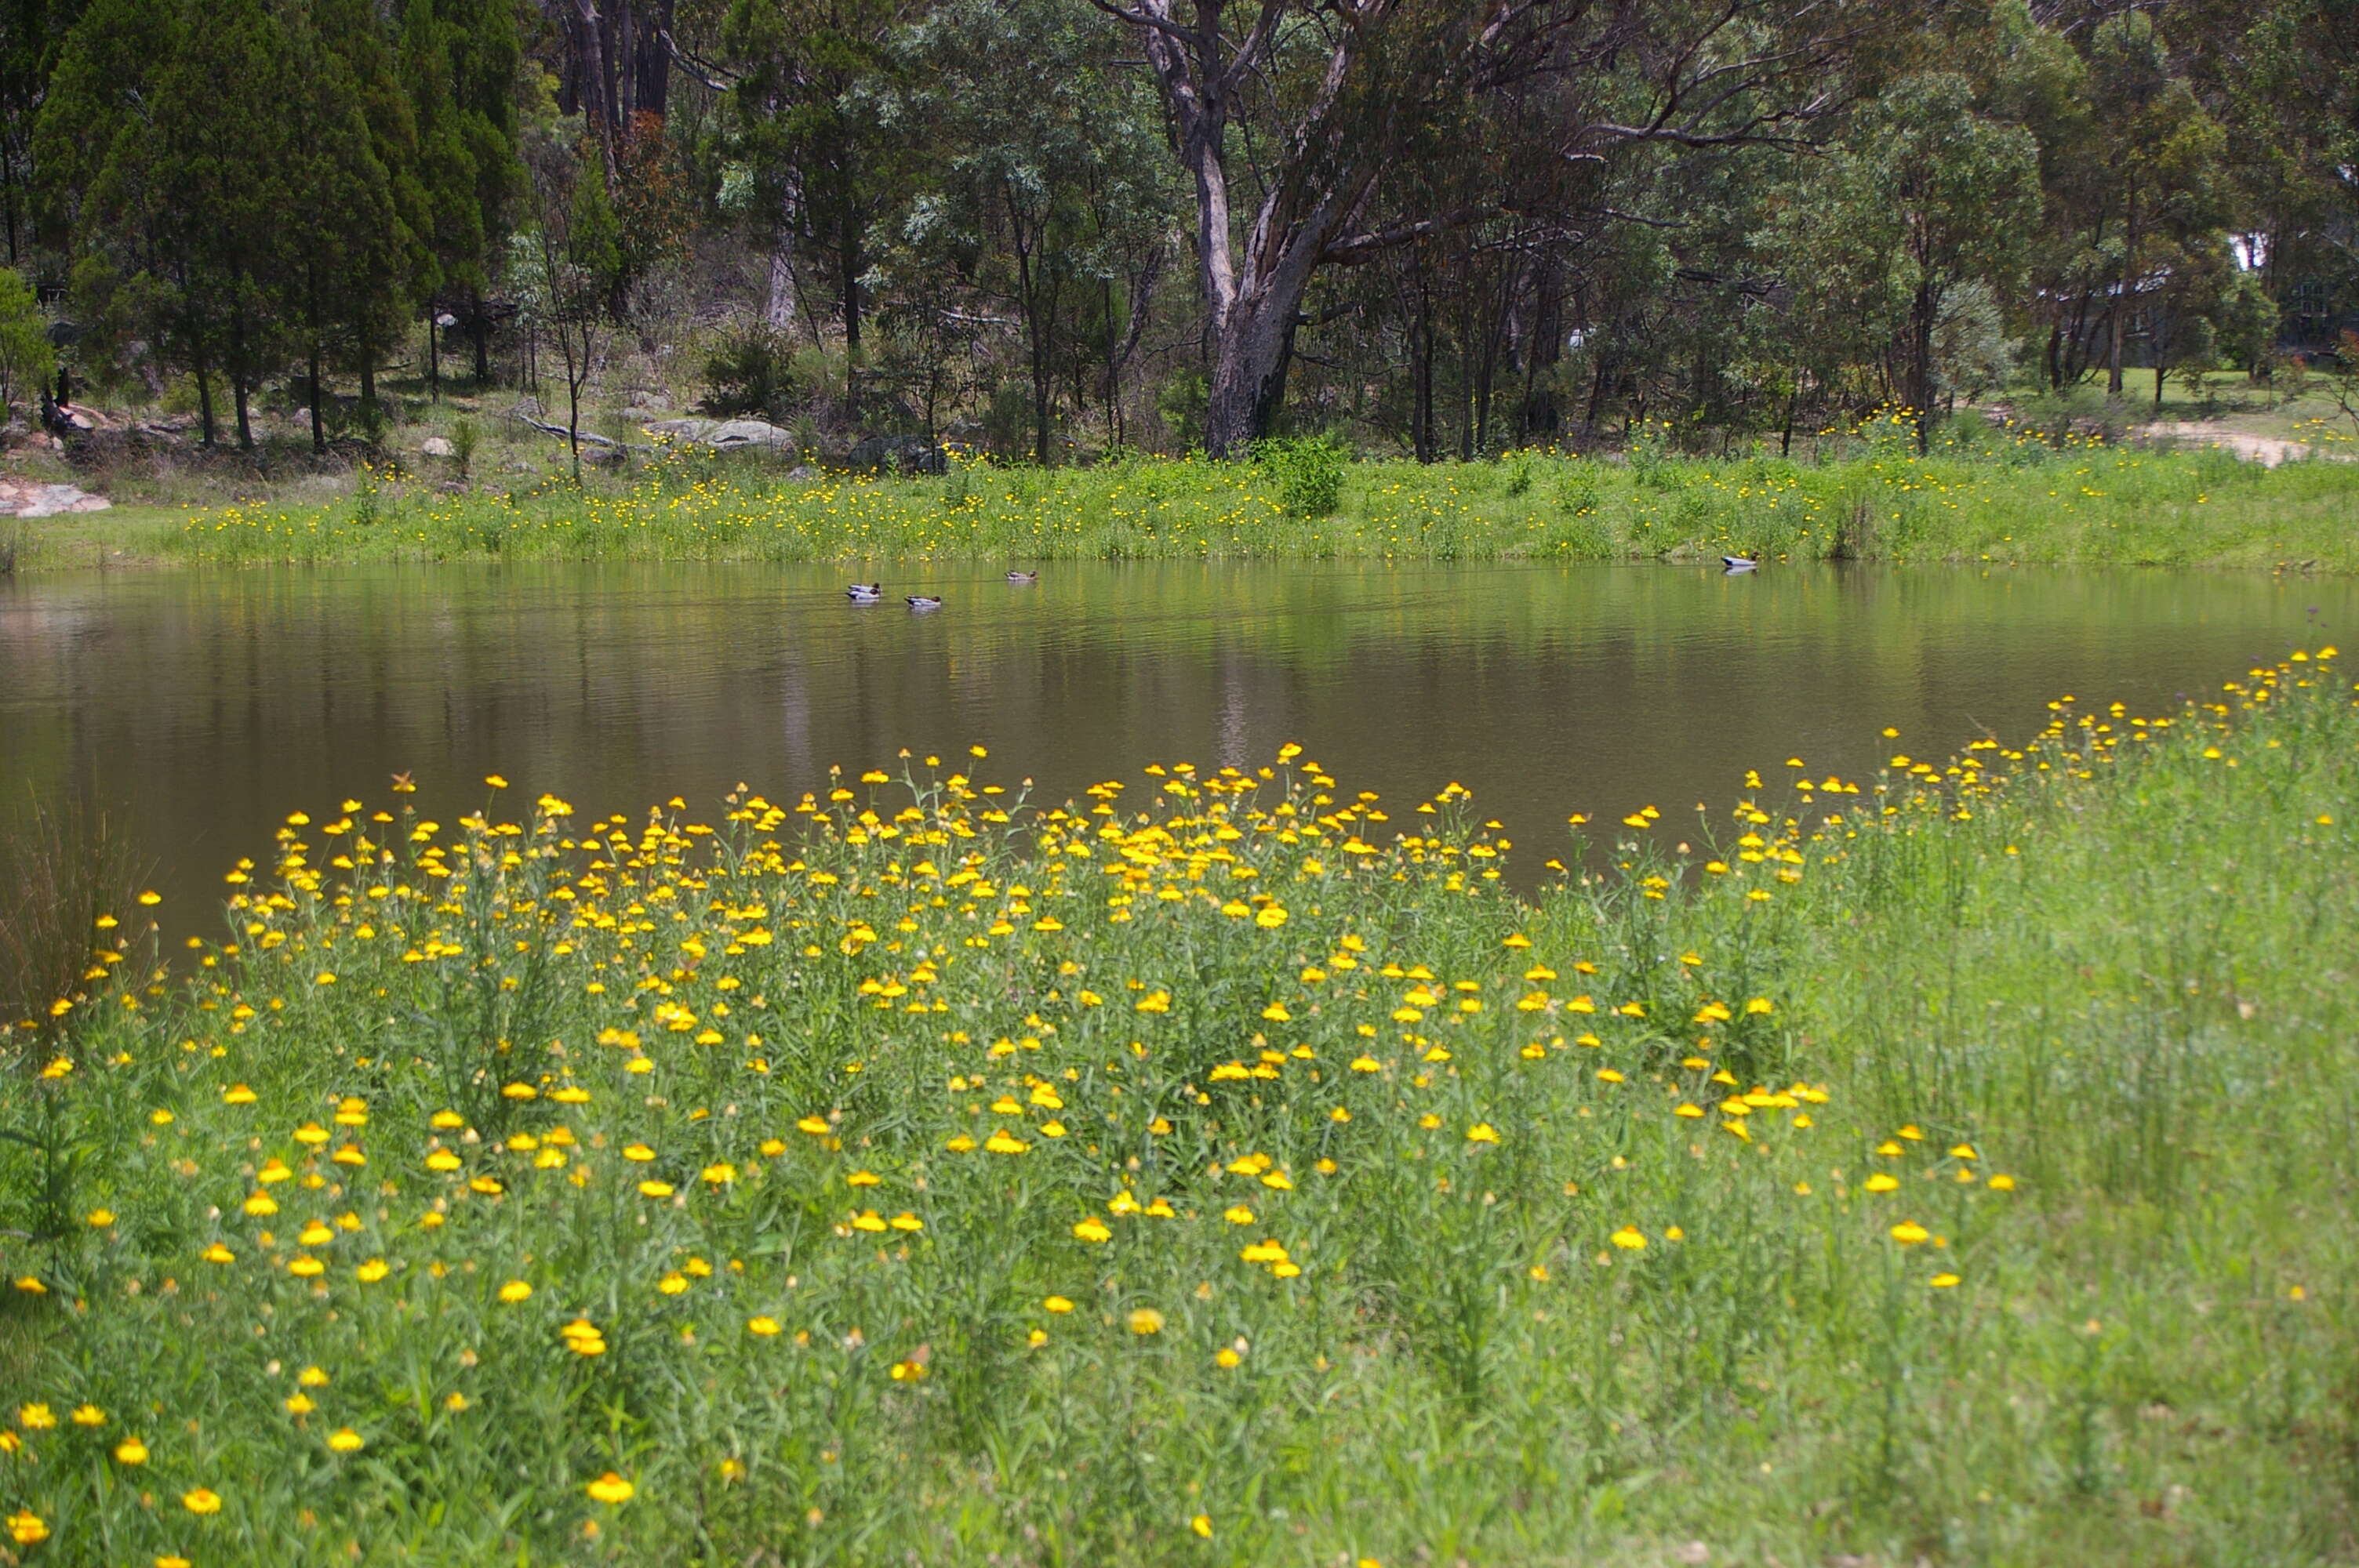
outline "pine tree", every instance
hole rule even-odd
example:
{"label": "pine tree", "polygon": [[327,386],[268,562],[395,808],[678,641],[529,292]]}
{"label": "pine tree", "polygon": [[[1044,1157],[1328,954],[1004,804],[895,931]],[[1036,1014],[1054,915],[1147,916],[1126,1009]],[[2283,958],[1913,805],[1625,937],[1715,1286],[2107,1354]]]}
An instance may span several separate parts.
{"label": "pine tree", "polygon": [[401,13],[398,71],[414,115],[418,143],[418,175],[426,208],[421,231],[433,260],[429,298],[462,305],[473,338],[478,382],[488,379],[488,323],[483,305],[525,183],[516,146],[516,84],[521,59],[513,6],[495,0],[408,0]]}
{"label": "pine tree", "polygon": [[397,70],[395,54],[368,0],[310,0],[321,48],[312,81],[323,124],[339,127],[316,144],[320,215],[335,234],[340,255],[330,315],[339,350],[359,373],[364,414],[375,420],[375,370],[431,286],[432,258],[423,239],[431,222],[430,204],[421,178],[415,114]]}

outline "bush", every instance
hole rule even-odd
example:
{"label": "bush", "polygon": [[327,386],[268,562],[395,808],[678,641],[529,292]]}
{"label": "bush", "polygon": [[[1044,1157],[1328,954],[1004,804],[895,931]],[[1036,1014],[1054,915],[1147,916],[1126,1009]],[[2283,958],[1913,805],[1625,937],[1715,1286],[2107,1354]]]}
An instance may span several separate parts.
{"label": "bush", "polygon": [[1507,498],[1519,498],[1528,493],[1532,486],[1537,459],[1531,451],[1518,449],[1505,455],[1500,460],[1503,476],[1502,492]]}
{"label": "bush", "polygon": [[1156,407],[1170,438],[1184,446],[1193,446],[1201,441],[1209,406],[1209,382],[1202,373],[1190,372],[1176,375],[1158,391]]}
{"label": "bush", "polygon": [[1331,515],[1339,505],[1347,454],[1340,440],[1329,433],[1315,437],[1272,438],[1256,444],[1256,460],[1277,481],[1282,503],[1288,514],[1310,519]]}
{"label": "bush", "polygon": [[1594,512],[1601,499],[1601,466],[1593,460],[1578,459],[1563,464],[1555,489],[1555,502],[1560,510],[1573,516]]}
{"label": "bush", "polygon": [[765,323],[751,326],[727,339],[708,357],[704,370],[708,391],[700,406],[702,411],[717,416],[758,416],[775,423],[785,423],[804,399],[793,367],[793,346],[781,332]]}
{"label": "bush", "polygon": [[55,357],[33,290],[15,269],[0,268],[0,423],[5,423],[12,403],[35,401],[55,370]]}

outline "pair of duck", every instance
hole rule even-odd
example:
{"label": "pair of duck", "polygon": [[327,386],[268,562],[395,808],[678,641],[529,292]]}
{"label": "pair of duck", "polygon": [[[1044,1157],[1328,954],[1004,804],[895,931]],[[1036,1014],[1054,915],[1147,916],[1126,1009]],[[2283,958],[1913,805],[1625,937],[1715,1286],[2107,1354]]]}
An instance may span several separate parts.
{"label": "pair of duck", "polygon": [[[855,605],[869,605],[882,602],[885,597],[881,584],[855,584],[847,586],[846,595]],[[940,608],[943,601],[940,596],[929,595],[905,595],[905,602],[913,610],[929,611]]]}
{"label": "pair of duck", "polygon": [[[872,604],[883,601],[885,596],[882,583],[855,584],[847,586],[846,595],[854,604]],[[929,611],[940,608],[944,601],[940,595],[916,594],[905,596],[905,603],[914,611]],[[1010,585],[1033,585],[1038,581],[1038,572],[1010,569],[1004,578]]]}

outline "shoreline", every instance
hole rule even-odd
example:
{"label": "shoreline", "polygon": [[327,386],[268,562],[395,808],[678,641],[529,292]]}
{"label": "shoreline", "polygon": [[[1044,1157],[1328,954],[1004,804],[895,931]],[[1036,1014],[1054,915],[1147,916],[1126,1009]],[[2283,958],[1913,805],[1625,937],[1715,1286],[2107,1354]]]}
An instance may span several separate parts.
{"label": "shoreline", "polygon": [[1498,462],[1430,465],[1373,460],[1346,465],[1335,511],[1316,518],[1289,512],[1279,483],[1257,467],[1173,460],[1042,471],[962,466],[947,476],[902,479],[831,478],[788,485],[741,466],[667,458],[631,479],[582,491],[455,494],[424,483],[383,481],[364,495],[323,504],[124,508],[5,524],[21,546],[17,572],[204,564],[352,564],[378,560],[785,561],[841,562],[1122,560],[1703,561],[1743,553],[1776,562],[1822,560],[1968,565],[2136,565],[2337,574],[2359,570],[2359,468],[2320,460],[2264,468],[2220,452],[2041,449],[1989,456],[1876,454],[1823,463],[1669,459],[1644,466],[1515,454]]}

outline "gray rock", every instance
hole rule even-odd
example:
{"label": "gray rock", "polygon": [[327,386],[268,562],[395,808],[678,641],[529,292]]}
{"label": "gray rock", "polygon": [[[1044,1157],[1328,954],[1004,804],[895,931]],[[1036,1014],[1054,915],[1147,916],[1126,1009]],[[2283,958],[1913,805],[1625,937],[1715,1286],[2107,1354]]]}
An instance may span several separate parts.
{"label": "gray rock", "polygon": [[439,436],[426,438],[422,442],[419,449],[422,454],[429,458],[447,459],[451,458],[456,454],[450,440]]}
{"label": "gray rock", "polygon": [[905,475],[943,473],[947,469],[947,457],[942,449],[919,436],[872,437],[857,444],[847,456],[847,465],[853,470],[873,472],[894,472]]}
{"label": "gray rock", "polygon": [[71,484],[46,484],[23,480],[0,478],[0,516],[38,518],[70,513],[84,513],[110,509],[112,503],[104,497],[92,495]]}
{"label": "gray rock", "polygon": [[718,451],[757,448],[794,449],[797,445],[792,432],[761,420],[748,419],[716,420],[690,418],[678,418],[652,422],[645,427],[651,434],[670,438],[674,442],[700,445]]}

